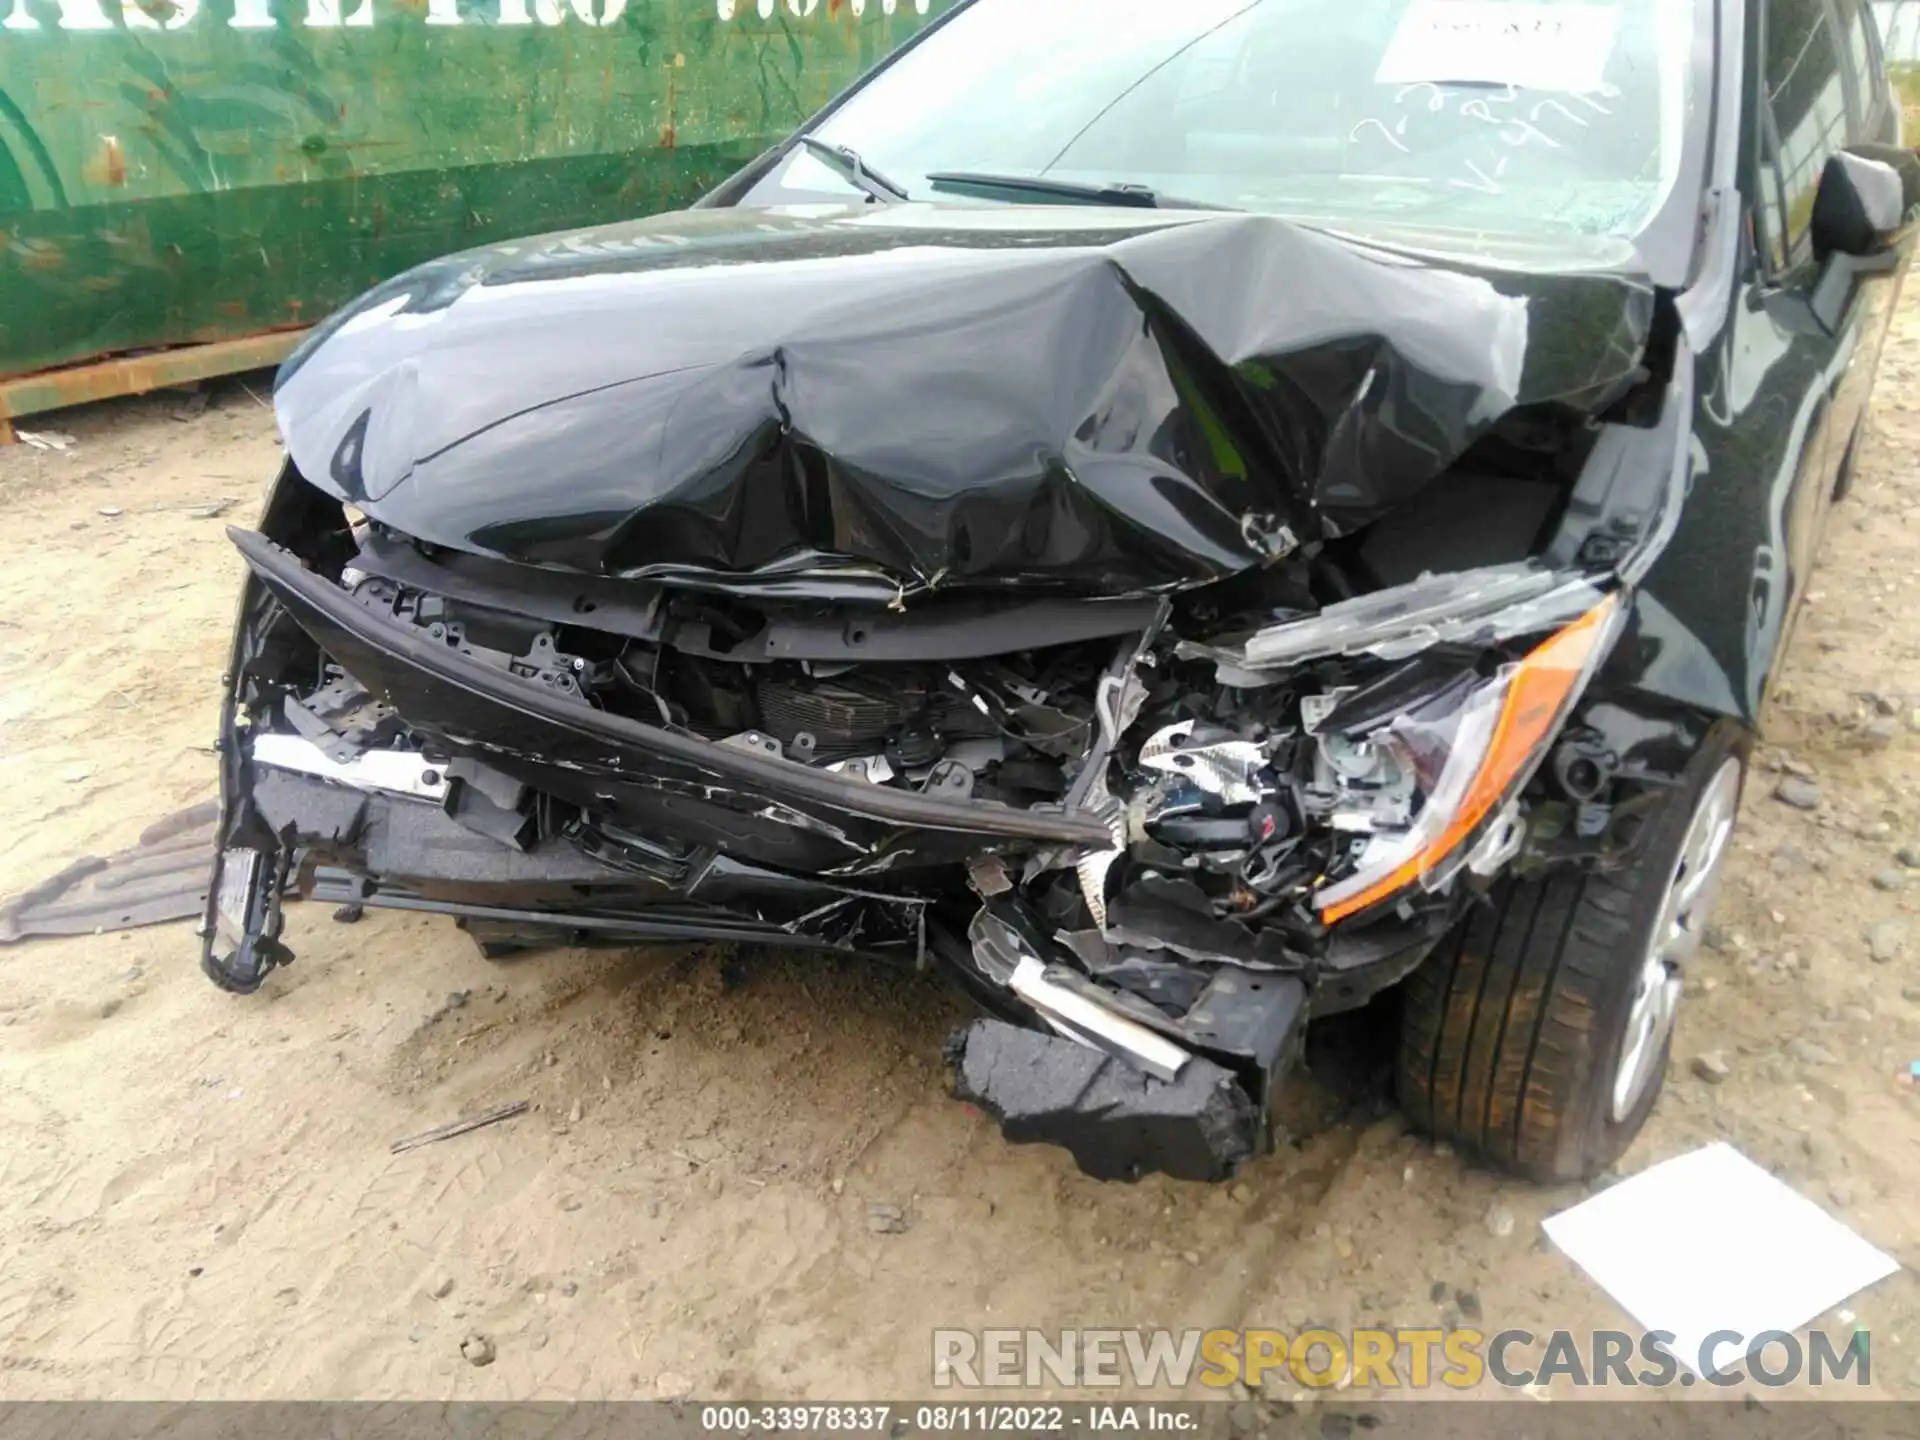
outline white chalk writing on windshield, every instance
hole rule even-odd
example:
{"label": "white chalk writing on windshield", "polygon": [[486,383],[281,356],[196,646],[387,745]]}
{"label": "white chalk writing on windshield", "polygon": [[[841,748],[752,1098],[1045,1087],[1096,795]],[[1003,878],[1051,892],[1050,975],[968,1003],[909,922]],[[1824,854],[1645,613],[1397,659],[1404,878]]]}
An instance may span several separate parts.
{"label": "white chalk writing on windshield", "polygon": [[[1348,143],[1356,145],[1374,136],[1405,155],[1415,155],[1417,138],[1411,134],[1416,116],[1446,116],[1482,123],[1489,127],[1488,138],[1511,151],[1534,146],[1560,151],[1575,132],[1591,125],[1578,109],[1604,116],[1613,114],[1608,102],[1619,99],[1620,88],[1603,82],[1590,92],[1535,99],[1510,82],[1497,95],[1478,85],[1445,85],[1425,80],[1400,86],[1393,96],[1393,109],[1386,117],[1366,116],[1348,131]],[[1491,148],[1487,153],[1461,159],[1468,178],[1448,177],[1451,185],[1495,195],[1502,194],[1509,156]]]}

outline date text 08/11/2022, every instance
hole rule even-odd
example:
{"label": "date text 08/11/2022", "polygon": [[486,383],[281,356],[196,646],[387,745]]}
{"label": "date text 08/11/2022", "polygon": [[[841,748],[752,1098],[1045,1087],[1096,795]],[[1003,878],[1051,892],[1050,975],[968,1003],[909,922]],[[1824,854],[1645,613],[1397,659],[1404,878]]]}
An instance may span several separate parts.
{"label": "date text 08/11/2022", "polygon": [[847,1434],[892,1434],[910,1424],[913,1433],[1191,1433],[1200,1430],[1202,1406],[1192,1405],[1113,1403],[1015,1405],[986,1403],[900,1407],[885,1405],[707,1405],[699,1410],[699,1429],[708,1433],[746,1435],[758,1433]]}

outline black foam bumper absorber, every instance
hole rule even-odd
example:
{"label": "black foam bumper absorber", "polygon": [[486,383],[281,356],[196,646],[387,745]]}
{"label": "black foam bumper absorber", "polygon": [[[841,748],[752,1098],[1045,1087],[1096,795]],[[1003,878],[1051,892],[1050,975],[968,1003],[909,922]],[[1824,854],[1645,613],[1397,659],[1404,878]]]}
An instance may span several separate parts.
{"label": "black foam bumper absorber", "polygon": [[1189,1059],[1173,1082],[1163,1082],[1118,1059],[1062,1038],[985,1018],[954,1034],[948,1045],[957,1098],[979,1105],[999,1122],[1007,1140],[1016,1143],[1052,1143],[1069,1150],[1084,1173],[1102,1180],[1135,1180],[1153,1172],[1193,1181],[1228,1180],[1255,1151],[1258,1123],[1255,1105],[1228,1071],[1198,1056]]}

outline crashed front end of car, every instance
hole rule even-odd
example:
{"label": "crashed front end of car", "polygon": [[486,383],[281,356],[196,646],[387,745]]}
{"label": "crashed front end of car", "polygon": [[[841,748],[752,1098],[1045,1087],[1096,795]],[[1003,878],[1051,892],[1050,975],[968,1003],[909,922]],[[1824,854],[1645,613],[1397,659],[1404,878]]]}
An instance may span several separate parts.
{"label": "crashed front end of car", "polygon": [[969,211],[903,220],[692,214],[454,258],[381,287],[302,348],[276,390],[289,459],[257,531],[233,534],[249,567],[222,731],[224,838],[207,919],[206,972],[243,993],[288,959],[281,902],[295,896],[450,913],[486,947],[716,938],[942,962],[992,1013],[951,1039],[956,1092],[995,1115],[1011,1139],[1062,1143],[1092,1175],[1221,1178],[1272,1142],[1271,1105],[1310,1018],[1360,1005],[1413,970],[1488,882],[1513,866],[1607,862],[1652,775],[1632,752],[1672,732],[1630,714],[1597,680],[1631,627],[1632,587],[1672,497],[1678,371],[1650,286],[1621,276],[1474,276],[1257,218],[1036,221],[1020,245]]}

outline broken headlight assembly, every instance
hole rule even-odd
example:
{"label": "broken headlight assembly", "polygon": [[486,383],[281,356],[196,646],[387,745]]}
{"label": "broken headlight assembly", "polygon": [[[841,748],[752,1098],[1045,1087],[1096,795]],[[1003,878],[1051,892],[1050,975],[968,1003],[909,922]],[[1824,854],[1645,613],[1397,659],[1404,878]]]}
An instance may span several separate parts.
{"label": "broken headlight assembly", "polygon": [[1302,725],[1316,740],[1315,791],[1336,834],[1346,838],[1344,871],[1315,889],[1311,902],[1322,923],[1329,926],[1401,896],[1413,886],[1430,892],[1446,885],[1467,865],[1490,874],[1512,856],[1519,844],[1519,817],[1512,803],[1534,774],[1568,714],[1608,651],[1625,614],[1617,596],[1609,596],[1513,662],[1501,664],[1491,676],[1462,670],[1386,707],[1363,692],[1339,692],[1302,701]]}

